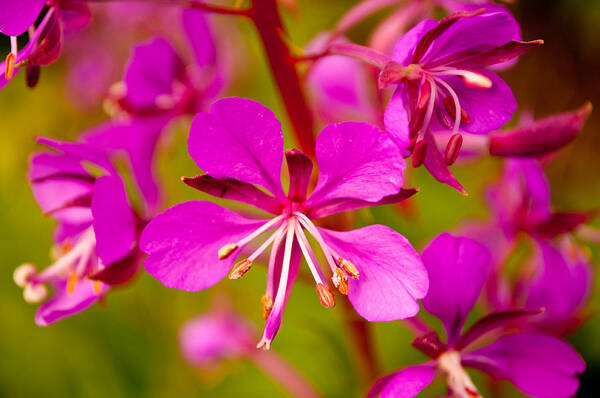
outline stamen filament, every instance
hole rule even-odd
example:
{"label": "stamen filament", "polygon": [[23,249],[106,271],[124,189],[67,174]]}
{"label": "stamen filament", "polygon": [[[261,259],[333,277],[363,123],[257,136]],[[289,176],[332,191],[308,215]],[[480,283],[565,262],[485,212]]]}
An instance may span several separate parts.
{"label": "stamen filament", "polygon": [[284,229],[284,225],[280,225],[278,229],[256,250],[249,256],[248,257],[248,261],[253,261],[268,248],[268,247]]}
{"label": "stamen filament", "polygon": [[296,228],[296,234],[299,245],[302,252],[310,270],[317,284],[325,284],[322,279],[320,274],[317,268],[312,259],[311,253],[309,253],[309,247],[308,241],[301,227],[300,223],[296,223],[295,230]]}
{"label": "stamen filament", "polygon": [[265,295],[272,298],[274,296],[273,287],[273,283],[276,259],[278,250],[281,243],[285,234],[287,226],[287,222],[284,222],[278,231],[271,250],[269,260],[267,275],[267,280],[266,291]]}
{"label": "stamen filament", "polygon": [[270,220],[257,229],[249,235],[245,237],[236,243],[235,243],[238,247],[242,247],[263,233],[275,227],[275,225],[283,219],[285,215],[280,215]]}
{"label": "stamen filament", "polygon": [[334,273],[337,266],[329,248],[324,241],[319,231],[309,219],[302,213],[298,212],[294,212],[294,214],[305,229],[316,239],[324,253],[331,270]]}
{"label": "stamen filament", "polygon": [[17,37],[15,36],[10,36],[11,50],[11,52],[15,57],[16,58],[18,50]]}
{"label": "stamen filament", "polygon": [[430,91],[430,96],[429,101],[424,119],[424,121],[420,131],[423,133],[425,133],[429,127],[435,105],[435,101],[437,96],[437,87],[431,79],[427,78],[427,81],[430,85],[431,90]]}

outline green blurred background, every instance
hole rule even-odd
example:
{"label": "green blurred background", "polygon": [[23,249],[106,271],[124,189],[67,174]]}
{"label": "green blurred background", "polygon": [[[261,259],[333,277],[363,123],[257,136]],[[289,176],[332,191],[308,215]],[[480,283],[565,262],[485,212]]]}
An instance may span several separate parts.
{"label": "green blurred background", "polygon": [[[130,287],[110,292],[105,307],[97,305],[84,313],[42,329],[33,324],[35,308],[23,302],[21,290],[11,280],[15,266],[30,261],[42,268],[48,264],[53,221],[42,216],[32,197],[25,175],[29,155],[35,148],[34,137],[41,134],[69,140],[106,117],[99,108],[83,110],[75,106],[64,92],[65,65],[60,62],[42,70],[41,82],[33,91],[26,88],[20,75],[0,93],[0,251],[1,255],[0,302],[0,397],[193,397],[197,396],[248,397],[285,396],[285,391],[246,360],[231,361],[209,371],[193,369],[185,364],[176,346],[179,326],[188,319],[208,309],[213,295],[223,292],[231,295],[234,307],[262,327],[259,302],[264,286],[264,269],[257,268],[238,283],[225,280],[209,291],[193,294],[166,288],[144,272]],[[517,66],[503,74],[523,109],[532,109],[537,117],[578,107],[587,100],[600,107],[600,0],[524,0],[510,8],[522,24],[524,39],[544,39],[546,45],[522,57]],[[312,286],[297,284],[291,297],[282,328],[273,348],[287,359],[327,397],[361,396],[368,387],[347,338],[342,305],[328,311],[319,305]],[[442,230],[451,229],[465,217],[486,217],[487,211],[481,195],[487,183],[499,173],[501,162],[489,158],[470,166],[453,168],[471,195],[466,197],[436,182],[421,169],[411,178],[421,189],[416,201],[417,217],[409,222],[389,207],[358,212],[358,224],[377,222],[387,224],[402,233],[418,248]],[[594,209],[600,204],[600,134],[600,112],[594,111],[581,136],[548,167],[554,204],[561,209]],[[250,97],[270,106],[284,123],[284,131],[290,131],[263,58],[262,50],[251,25],[238,22],[244,49],[234,61],[243,67],[228,94]],[[185,148],[189,120],[178,125],[171,134],[171,141],[161,153],[159,162],[170,204],[201,197],[178,181],[180,175],[194,175],[197,171]],[[328,28],[355,2],[343,0],[317,1],[300,1],[296,12],[284,13],[293,41],[301,45]],[[395,322],[372,325],[375,348],[382,373],[425,359],[410,346],[411,335],[401,324]],[[578,396],[596,396],[596,382],[600,374],[600,347],[597,343],[600,322],[594,317],[570,339],[589,364]],[[361,42],[384,13],[380,13],[349,32],[352,39]],[[286,146],[293,146],[292,138],[287,137]],[[597,263],[598,250],[593,251]]]}

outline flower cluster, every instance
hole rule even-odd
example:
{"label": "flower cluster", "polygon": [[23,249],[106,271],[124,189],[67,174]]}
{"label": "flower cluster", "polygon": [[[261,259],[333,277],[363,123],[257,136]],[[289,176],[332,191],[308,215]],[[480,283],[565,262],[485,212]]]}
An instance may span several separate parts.
{"label": "flower cluster", "polygon": [[[179,337],[183,357],[195,367],[205,367],[225,359],[248,358],[293,394],[310,398],[319,394],[280,357],[268,352],[283,323],[283,313],[295,283],[312,286],[322,307],[331,308],[346,298],[360,318],[355,324],[401,320],[417,333],[412,345],[430,360],[375,379],[368,396],[414,397],[427,387],[438,372],[446,378],[448,396],[464,398],[482,396],[465,368],[481,369],[492,380],[508,380],[523,393],[538,397],[567,397],[576,394],[586,362],[564,339],[585,322],[593,275],[592,258],[582,241],[597,245],[600,233],[591,226],[593,211],[558,211],[552,205],[544,165],[552,161],[558,151],[576,138],[592,108],[588,102],[578,110],[522,122],[512,129],[503,129],[518,109],[516,96],[497,72],[515,66],[517,59],[544,43],[540,40],[524,41],[519,23],[505,6],[485,1],[434,0],[428,1],[364,0],[349,10],[330,31],[320,33],[302,50],[290,44],[275,0],[251,0],[249,5],[221,6],[202,1],[172,2],[169,13],[138,42],[132,44],[128,60],[108,56],[108,65],[125,64],[120,81],[108,86],[101,51],[91,54],[84,42],[107,48],[107,28],[89,28],[96,8],[81,0],[5,0],[0,7],[0,32],[10,38],[10,51],[0,68],[0,90],[24,67],[27,86],[37,85],[41,67],[57,61],[65,44],[71,75],[90,80],[90,100],[102,93],[107,120],[82,132],[73,142],[38,137],[38,143],[48,147],[31,155],[28,179],[41,211],[56,221],[51,265],[40,271],[30,262],[17,267],[13,275],[27,302],[41,303],[34,320],[41,327],[85,310],[104,297],[113,286],[129,284],[142,267],[165,287],[194,292],[211,288],[225,278],[239,280],[257,264],[266,264],[265,290],[256,296],[265,322],[261,338],[256,338],[253,326],[230,307],[214,309],[185,324]],[[449,169],[454,163],[489,156],[503,159],[503,174],[487,190],[491,219],[466,221],[456,228],[457,236],[441,231],[420,254],[406,237],[388,226],[372,223],[355,229],[355,211],[410,201],[420,190],[406,186],[413,169],[424,165],[434,179],[466,195],[467,191]],[[233,86],[233,71],[243,69],[243,57],[228,53],[227,38],[236,27],[216,24],[209,12],[249,19],[256,27],[290,121],[289,142],[297,142],[301,149],[286,149],[281,121],[272,110],[254,100],[234,96],[219,98]],[[165,143],[168,131],[191,120],[186,148],[201,173],[180,180],[210,198],[170,204],[157,169],[160,143]],[[392,12],[375,27],[366,46],[352,42],[344,34],[385,7]],[[420,305],[443,324],[445,340],[421,318]],[[479,301],[488,313],[464,330]],[[156,19],[156,5],[150,4],[143,15]],[[124,7],[116,15],[117,23],[127,20]],[[514,255],[522,247],[530,249],[527,257]],[[435,21],[439,9],[447,15]],[[231,210],[220,205],[231,200]]]}

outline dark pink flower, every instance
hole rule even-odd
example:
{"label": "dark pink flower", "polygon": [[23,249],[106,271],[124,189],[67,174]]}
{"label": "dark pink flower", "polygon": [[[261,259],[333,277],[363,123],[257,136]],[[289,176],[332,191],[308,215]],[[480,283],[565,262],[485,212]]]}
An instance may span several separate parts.
{"label": "dark pink flower", "polygon": [[[238,279],[248,271],[256,259],[272,244],[263,303],[266,326],[258,346],[268,349],[280,326],[284,308],[303,255],[313,276],[321,304],[331,308],[335,303],[328,279],[319,266],[307,239],[307,233],[315,239],[323,252],[332,281],[342,294],[347,294],[356,311],[369,321],[386,321],[414,316],[419,310],[417,300],[427,292],[427,276],[418,255],[406,239],[388,227],[375,225],[352,231],[340,232],[317,227],[313,220],[344,211],[400,201],[414,194],[416,190],[403,190],[401,176],[405,165],[400,152],[383,131],[366,123],[351,122],[329,125],[319,135],[316,146],[319,174],[317,185],[307,198],[312,171],[312,161],[297,150],[285,151],[290,181],[287,195],[283,190],[280,179],[283,154],[283,137],[280,124],[272,112],[257,102],[239,98],[226,98],[216,102],[208,113],[200,113],[194,118],[188,141],[190,155],[207,174],[183,180],[186,184],[214,196],[249,204],[272,215],[266,219],[248,219],[210,202],[192,201],[176,205],[153,219],[143,232],[140,246],[149,256],[145,264],[146,270],[168,287],[191,291],[206,289],[218,282],[230,271],[230,279]],[[272,231],[267,240],[245,259],[236,263],[236,259],[246,245],[268,231]]]}
{"label": "dark pink flower", "polygon": [[[41,305],[36,315],[36,324],[44,326],[84,310],[103,296],[110,285],[123,283],[130,279],[138,268],[140,256],[136,247],[139,220],[129,204],[123,182],[104,152],[85,144],[62,142],[40,137],[39,142],[53,148],[58,152],[41,151],[32,156],[29,176],[35,198],[45,214],[52,216],[59,223],[55,234],[54,263],[38,272],[32,264],[21,265],[15,270],[14,277],[16,283],[23,288],[26,302],[43,302],[47,295],[46,285],[50,284],[56,291],[55,295]],[[93,175],[84,165],[90,163],[101,170],[101,176]]]}
{"label": "dark pink flower", "polygon": [[[585,363],[578,353],[566,343],[554,337],[541,334],[520,332],[508,334],[498,332],[516,320],[525,317],[534,317],[541,311],[516,309],[492,313],[480,319],[463,332],[465,322],[480,294],[490,267],[490,255],[485,247],[470,239],[441,233],[423,252],[423,260],[430,277],[430,290],[423,302],[424,308],[442,321],[447,334],[447,343],[442,342],[434,331],[428,332],[414,340],[413,346],[431,358],[426,364],[409,367],[383,377],[372,388],[368,396],[376,396],[402,398],[414,397],[433,380],[436,370],[445,375],[450,396],[464,398],[480,397],[477,388],[464,368],[469,367],[481,370],[496,379],[507,379],[527,395],[538,397],[570,397],[576,393],[579,383],[577,375],[585,370]],[[491,331],[496,332],[491,339],[482,340]]]}

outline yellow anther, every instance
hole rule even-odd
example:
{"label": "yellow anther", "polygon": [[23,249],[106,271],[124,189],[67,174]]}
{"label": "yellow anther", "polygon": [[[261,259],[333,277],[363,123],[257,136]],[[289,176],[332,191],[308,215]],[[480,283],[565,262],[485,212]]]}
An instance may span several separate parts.
{"label": "yellow anther", "polygon": [[339,257],[338,262],[341,268],[350,276],[354,279],[359,279],[359,272],[357,268],[349,261],[343,258]]}
{"label": "yellow anther", "polygon": [[234,280],[239,279],[245,275],[250,269],[252,266],[252,261],[248,260],[249,259],[245,259],[234,265],[229,275],[229,279]]}
{"label": "yellow anther", "polygon": [[231,243],[227,244],[219,249],[218,254],[218,259],[220,260],[225,259],[231,255],[238,247],[237,244]]}

